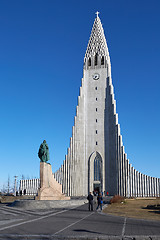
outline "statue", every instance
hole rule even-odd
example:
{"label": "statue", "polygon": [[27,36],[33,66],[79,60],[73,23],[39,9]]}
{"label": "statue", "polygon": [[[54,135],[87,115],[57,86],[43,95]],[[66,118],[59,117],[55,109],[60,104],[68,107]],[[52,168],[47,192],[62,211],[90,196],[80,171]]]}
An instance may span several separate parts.
{"label": "statue", "polygon": [[46,142],[46,140],[44,140],[42,144],[40,146],[38,153],[38,157],[40,158],[41,162],[47,162],[49,159],[49,150],[48,146]]}

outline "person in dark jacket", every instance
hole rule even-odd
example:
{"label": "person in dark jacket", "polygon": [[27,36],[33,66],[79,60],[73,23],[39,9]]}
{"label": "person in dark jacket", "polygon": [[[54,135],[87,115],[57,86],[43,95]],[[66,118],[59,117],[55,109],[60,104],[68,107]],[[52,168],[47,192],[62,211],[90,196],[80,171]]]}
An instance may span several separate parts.
{"label": "person in dark jacket", "polygon": [[97,199],[97,201],[98,205],[96,209],[97,210],[98,210],[99,206],[102,211],[102,207],[103,199],[101,193],[99,193]]}
{"label": "person in dark jacket", "polygon": [[89,210],[90,212],[90,210],[93,211],[93,196],[91,192],[90,192],[87,198],[88,202],[89,200],[89,206],[88,204]]}

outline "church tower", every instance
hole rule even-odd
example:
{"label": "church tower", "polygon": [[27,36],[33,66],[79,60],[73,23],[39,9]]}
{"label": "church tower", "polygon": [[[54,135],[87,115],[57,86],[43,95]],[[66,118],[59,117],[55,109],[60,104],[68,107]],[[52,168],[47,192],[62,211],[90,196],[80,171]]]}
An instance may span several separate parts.
{"label": "church tower", "polygon": [[[85,140],[84,145],[86,157],[86,167],[88,164],[88,191],[92,191],[96,189],[103,191],[107,190],[109,192],[114,189],[115,194],[117,191],[117,184],[114,179],[117,179],[117,167],[115,164],[115,149],[114,149],[116,141],[115,134],[115,125],[111,124],[113,120],[114,116],[114,99],[109,99],[108,94],[110,94],[111,88],[108,93],[108,88],[112,87],[111,86],[111,69],[110,58],[107,45],[102,26],[100,19],[97,12],[97,16],[94,22],[87,48],[84,60],[84,72],[83,76],[85,97],[84,103],[85,127]],[[108,170],[112,164],[112,170],[108,172]],[[113,174],[113,181],[108,182],[111,178]],[[111,101],[109,105],[107,101]]]}
{"label": "church tower", "polygon": [[69,196],[84,196],[88,194],[88,192],[96,190],[103,192],[107,192],[111,195],[118,194],[124,196],[149,196],[158,195],[160,192],[160,179],[156,178],[153,178],[141,173],[134,169],[127,158],[122,141],[122,137],[120,133],[120,126],[118,123],[118,116],[116,112],[116,105],[113,88],[111,74],[111,66],[109,53],[102,25],[97,11],[97,15],[94,22],[84,59],[82,84],[80,88],[80,94],[78,98],[78,104],[76,110],[76,115],[74,121],[74,125],[72,129],[72,136],[70,139],[70,146],[62,166],[55,174],[57,181],[62,184],[63,192]]}

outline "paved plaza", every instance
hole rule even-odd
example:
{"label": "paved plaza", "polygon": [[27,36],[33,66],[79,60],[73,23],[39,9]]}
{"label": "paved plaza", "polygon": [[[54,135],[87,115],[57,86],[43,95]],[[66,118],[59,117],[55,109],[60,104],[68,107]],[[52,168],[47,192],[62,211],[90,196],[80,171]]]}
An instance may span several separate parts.
{"label": "paved plaza", "polygon": [[100,212],[95,211],[91,212],[88,211],[88,204],[85,204],[79,207],[70,209],[56,209],[34,210],[26,210],[18,208],[13,208],[9,207],[5,204],[0,204],[0,239],[94,239],[125,239],[123,240],[132,239],[136,240],[141,239],[160,239],[160,221],[155,221],[139,220],[113,216],[104,214]]}

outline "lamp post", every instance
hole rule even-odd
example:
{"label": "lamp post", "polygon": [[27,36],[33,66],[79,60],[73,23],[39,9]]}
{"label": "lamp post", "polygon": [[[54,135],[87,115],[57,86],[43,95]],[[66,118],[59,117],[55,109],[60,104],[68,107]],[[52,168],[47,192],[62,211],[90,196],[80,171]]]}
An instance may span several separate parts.
{"label": "lamp post", "polygon": [[15,180],[14,187],[14,196],[16,196],[16,190],[17,186],[16,188],[17,178],[19,176],[14,176]]}

